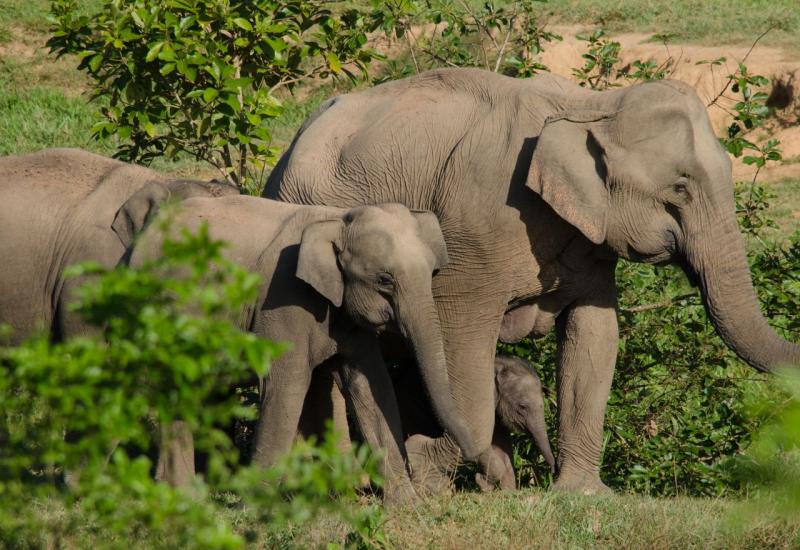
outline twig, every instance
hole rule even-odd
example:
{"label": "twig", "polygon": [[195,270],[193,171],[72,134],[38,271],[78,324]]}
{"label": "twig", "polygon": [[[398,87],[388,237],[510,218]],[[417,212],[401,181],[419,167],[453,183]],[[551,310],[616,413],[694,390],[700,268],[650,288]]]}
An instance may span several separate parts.
{"label": "twig", "polygon": [[495,73],[499,72],[505,50],[508,44],[513,31],[516,20],[518,9],[518,5],[516,2],[514,12],[509,22],[509,28],[504,41],[502,45],[499,50],[494,69]]}
{"label": "twig", "polygon": [[410,25],[405,28],[404,36],[408,45],[409,49],[415,69],[415,73],[419,74],[420,70],[416,55],[414,50],[414,46],[411,41],[411,37],[414,37],[414,42],[417,42],[416,38],[417,37],[413,36]]}
{"label": "twig", "polygon": [[[739,62],[739,64],[743,64],[745,62],[756,45],[765,35],[776,27],[772,25],[759,35],[751,45],[743,58]],[[717,95],[706,107],[709,107],[717,102],[727,90],[730,86],[734,79],[735,71],[728,79],[725,86]]]}
{"label": "twig", "polygon": [[620,308],[620,311],[627,313],[636,313],[658,309],[670,306],[681,300],[693,297],[697,295],[696,292],[693,292],[684,294],[656,303],[633,306],[626,308]]}
{"label": "twig", "polygon": [[433,58],[452,67],[458,68],[458,65],[439,55],[427,48],[423,48],[422,51]]}

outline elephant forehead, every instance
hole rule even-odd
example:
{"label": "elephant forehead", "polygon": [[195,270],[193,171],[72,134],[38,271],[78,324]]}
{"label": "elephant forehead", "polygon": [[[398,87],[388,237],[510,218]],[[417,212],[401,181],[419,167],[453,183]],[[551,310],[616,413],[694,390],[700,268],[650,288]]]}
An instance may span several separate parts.
{"label": "elephant forehead", "polygon": [[398,253],[397,246],[393,237],[387,231],[373,230],[367,230],[358,232],[352,236],[349,248],[354,260],[358,261],[365,267],[372,266],[372,264],[385,264]]}

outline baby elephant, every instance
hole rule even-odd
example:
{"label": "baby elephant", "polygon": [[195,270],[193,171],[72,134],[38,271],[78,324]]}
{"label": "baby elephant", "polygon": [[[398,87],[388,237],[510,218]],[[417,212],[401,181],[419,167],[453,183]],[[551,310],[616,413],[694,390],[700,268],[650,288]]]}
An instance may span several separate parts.
{"label": "baby elephant", "polygon": [[[436,217],[428,212],[414,212],[399,204],[360,207],[349,210],[326,207],[298,205],[240,196],[214,199],[189,199],[180,205],[172,226],[194,229],[207,221],[211,237],[230,243],[225,252],[230,259],[264,278],[259,298],[242,314],[246,329],[271,340],[292,342],[292,349],[273,362],[269,374],[260,382],[261,409],[255,437],[254,462],[268,467],[289,450],[295,436],[314,367],[338,362],[344,389],[354,406],[353,412],[368,444],[385,452],[381,470],[386,482],[384,496],[389,502],[408,501],[416,497],[408,474],[398,409],[389,374],[382,361],[375,334],[385,329],[398,331],[414,350],[437,416],[466,452],[472,451],[466,426],[457,412],[450,391],[440,327],[431,287],[432,274],[447,263],[446,246]],[[134,266],[160,252],[162,235],[155,225],[146,230],[130,261]],[[170,452],[189,453],[186,444],[170,447]],[[192,461],[173,458],[162,463],[191,465]],[[185,476],[177,471],[172,481],[183,481]]]}
{"label": "baby elephant", "polygon": [[555,461],[551,450],[544,417],[544,402],[541,382],[533,367],[520,358],[509,356],[497,356],[495,360],[496,404],[496,417],[492,443],[492,452],[487,464],[482,464],[483,472],[476,474],[476,481],[483,491],[489,491],[496,485],[503,489],[507,490],[516,488],[514,471],[511,460],[512,455],[511,432],[527,434],[531,437],[553,473],[555,473]]}
{"label": "baby elephant", "polygon": [[[483,491],[490,491],[496,486],[510,491],[516,487],[514,470],[511,462],[512,452],[511,432],[522,433],[530,436],[550,467],[555,472],[555,461],[551,450],[544,417],[544,402],[541,382],[535,370],[525,361],[516,357],[498,355],[495,359],[495,393],[496,415],[491,452],[484,456],[480,462],[481,472],[476,474],[476,482]],[[430,408],[417,397],[424,394],[413,371],[399,372],[394,382],[403,423],[404,435],[412,440],[441,436],[441,431]],[[413,473],[425,484],[425,463],[414,465],[420,470]],[[444,488],[431,488],[435,493]]]}

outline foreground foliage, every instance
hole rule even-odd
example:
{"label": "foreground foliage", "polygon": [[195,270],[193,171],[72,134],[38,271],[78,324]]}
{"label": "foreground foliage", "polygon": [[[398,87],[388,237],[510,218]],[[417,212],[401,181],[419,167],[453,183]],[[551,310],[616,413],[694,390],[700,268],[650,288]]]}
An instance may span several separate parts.
{"label": "foreground foliage", "polygon": [[[364,475],[374,475],[375,462],[364,449],[340,454],[333,436],[320,445],[302,444],[270,471],[240,466],[238,451],[223,427],[254,416],[233,388],[265,374],[270,359],[283,348],[239,329],[231,322],[256,295],[260,279],[221,257],[222,242],[211,241],[205,228],[196,235],[184,234],[180,240],[165,239],[163,257],[136,269],[121,267],[109,272],[88,264],[73,270],[73,274],[90,277],[75,308],[96,330],[97,334],[54,344],[42,336],[16,348],[0,348],[0,540],[31,546],[60,546],[62,540],[102,541],[105,547],[123,547],[137,539],[147,546],[240,548],[251,525],[266,524],[268,533],[284,535],[289,526],[308,521],[328,509],[350,523],[354,541],[382,543],[376,509],[350,507]],[[169,432],[158,429],[179,420],[192,429],[197,449],[205,456],[204,474],[190,487],[178,490],[152,480],[154,442]],[[224,510],[235,505],[245,510],[236,529],[225,519]],[[61,510],[54,520],[36,511],[47,506]],[[67,473],[72,480],[69,490],[62,482]]]}

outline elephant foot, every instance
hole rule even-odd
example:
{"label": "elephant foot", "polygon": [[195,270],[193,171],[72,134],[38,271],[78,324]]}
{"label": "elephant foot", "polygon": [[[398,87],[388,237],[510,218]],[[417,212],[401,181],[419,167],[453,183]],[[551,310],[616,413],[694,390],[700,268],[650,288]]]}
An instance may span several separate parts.
{"label": "elephant foot", "polygon": [[412,481],[418,493],[425,496],[433,496],[450,493],[453,489],[453,481],[448,471],[434,463],[430,458],[429,448],[435,442],[431,438],[418,434],[410,437],[406,442],[406,447],[408,458],[412,473]]}
{"label": "elephant foot", "polygon": [[383,505],[389,508],[412,505],[419,502],[419,498],[410,479],[399,482],[386,482],[383,492]]}
{"label": "elephant foot", "polygon": [[562,473],[551,487],[551,491],[564,492],[570,492],[588,495],[613,494],[613,490],[603,483],[597,474],[574,474]]}

